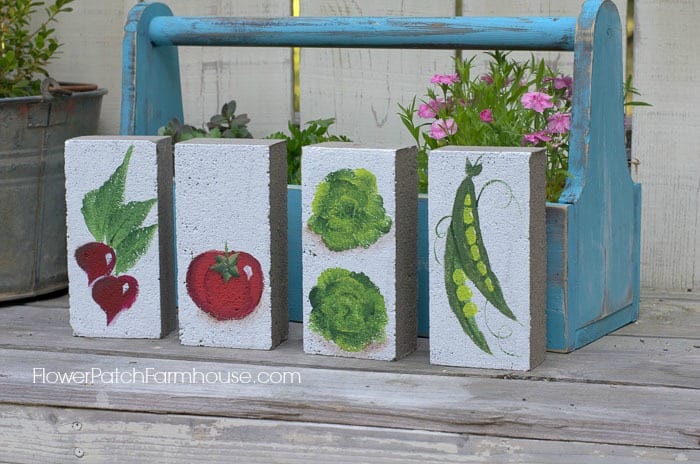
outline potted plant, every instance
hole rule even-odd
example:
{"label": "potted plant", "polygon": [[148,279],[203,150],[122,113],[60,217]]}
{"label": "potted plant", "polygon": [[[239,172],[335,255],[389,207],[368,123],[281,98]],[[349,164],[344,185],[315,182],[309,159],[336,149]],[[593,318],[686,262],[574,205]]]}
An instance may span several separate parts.
{"label": "potted plant", "polygon": [[0,301],[36,295],[67,287],[66,255],[65,198],[63,147],[66,139],[96,133],[102,97],[107,91],[90,85],[60,84],[48,77],[46,66],[60,49],[53,26],[59,15],[72,11],[68,5],[74,0],[37,1],[33,0],[0,0],[0,218]]}
{"label": "potted plant", "polygon": [[[477,146],[526,146],[543,148],[547,156],[546,184],[547,250],[547,342],[549,350],[569,352],[637,318],[638,314],[640,201],[640,186],[632,182],[627,167],[620,155],[624,156],[623,101],[638,93],[629,80],[615,88],[614,83],[621,74],[621,68],[614,58],[600,59],[599,66],[587,69],[575,64],[574,77],[561,74],[535,58],[523,63],[510,59],[508,53],[490,52],[488,71],[474,74],[472,60],[456,60],[455,73],[434,75],[424,98],[401,109],[399,115],[419,147],[420,190],[425,192],[427,185],[427,159],[430,150],[448,145]],[[628,101],[626,105],[647,105]],[[595,80],[599,87],[591,89]]]}

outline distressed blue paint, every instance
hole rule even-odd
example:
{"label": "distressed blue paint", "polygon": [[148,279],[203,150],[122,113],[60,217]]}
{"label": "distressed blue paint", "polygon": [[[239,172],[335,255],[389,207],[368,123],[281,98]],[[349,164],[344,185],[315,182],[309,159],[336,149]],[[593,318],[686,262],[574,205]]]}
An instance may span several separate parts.
{"label": "distressed blue paint", "polygon": [[301,187],[296,186],[288,186],[287,209],[288,207],[288,300],[289,316],[291,321],[301,322],[303,318],[303,287],[302,264],[302,242],[301,238],[302,230]]}
{"label": "distressed blue paint", "polygon": [[[570,351],[637,319],[639,304],[639,247],[641,221],[640,210],[641,188],[630,179],[624,144],[622,76],[622,37],[619,16],[615,6],[611,1],[589,0],[584,3],[577,27],[574,74],[575,90],[573,108],[569,167],[572,174],[560,201],[568,204],[566,210],[565,256],[567,277],[563,284],[564,305],[552,306],[556,301],[548,302],[548,317],[553,320],[548,326],[548,349]],[[563,332],[558,319],[561,313],[566,323]],[[548,296],[556,289],[549,288]]]}
{"label": "distressed blue paint", "polygon": [[547,203],[546,210],[547,275],[547,346],[555,346],[555,342],[567,329],[566,308],[567,300],[566,291],[568,278],[567,271],[567,226],[568,222],[567,215],[568,205],[552,203]]}
{"label": "distressed blue paint", "polygon": [[148,26],[155,17],[171,16],[173,12],[166,6],[159,3],[139,3],[130,10],[125,27],[123,46],[122,102],[120,135],[154,135],[158,128],[164,125],[173,117],[183,118],[178,56],[176,47],[154,47],[148,35]]}
{"label": "distressed blue paint", "polygon": [[459,17],[437,18],[377,17],[298,17],[263,19],[207,17],[159,17],[150,22],[150,39],[157,45],[234,46],[273,46],[388,48],[500,49],[573,51],[574,46],[574,35],[576,18],[570,17]]}
{"label": "distressed blue paint", "polygon": [[428,199],[427,195],[419,195],[418,208],[418,305],[419,309],[418,320],[418,335],[428,337],[429,333],[429,248],[428,213]]}
{"label": "distressed blue paint", "polygon": [[[122,134],[152,134],[172,116],[183,118],[176,45],[291,46],[321,47],[574,50],[574,73],[575,85],[570,146],[570,177],[559,204],[547,204],[547,345],[550,350],[571,351],[637,318],[639,309],[639,275],[641,208],[641,188],[631,180],[626,163],[623,128],[621,27],[617,10],[610,0],[586,0],[578,18],[519,18],[285,18],[257,20],[240,18],[173,18],[169,9],[161,4],[140,3],[130,11],[124,42],[124,82],[122,106]],[[299,189],[291,187],[288,192],[289,244],[289,303],[291,320],[301,320],[301,203]],[[427,198],[419,198],[419,332],[426,336],[428,323]]]}

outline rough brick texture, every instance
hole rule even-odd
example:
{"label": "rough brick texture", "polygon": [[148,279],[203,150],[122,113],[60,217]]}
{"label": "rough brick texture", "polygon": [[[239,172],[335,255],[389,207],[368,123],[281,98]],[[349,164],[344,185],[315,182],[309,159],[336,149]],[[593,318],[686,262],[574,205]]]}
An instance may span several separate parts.
{"label": "rough brick texture", "polygon": [[429,197],[430,287],[430,361],[434,364],[470,367],[527,370],[533,368],[545,358],[546,254],[545,235],[545,152],[535,149],[446,147],[429,153]]}
{"label": "rough brick texture", "polygon": [[180,339],[182,344],[255,349],[271,349],[286,338],[288,326],[287,297],[287,277],[286,149],[284,142],[265,140],[233,139],[197,139],[177,144],[175,151],[176,191],[176,221]]}
{"label": "rough brick texture", "polygon": [[416,150],[401,148],[371,148],[349,143],[327,143],[304,147],[302,178],[302,213],[304,350],[308,353],[386,360],[397,359],[413,351],[416,345],[417,293],[417,195]]}
{"label": "rough brick texture", "polygon": [[172,147],[169,137],[79,137],[66,142],[65,157],[70,305],[70,322],[75,335],[95,337],[158,338],[166,334],[176,326],[174,276],[172,214],[172,182],[173,172]]}

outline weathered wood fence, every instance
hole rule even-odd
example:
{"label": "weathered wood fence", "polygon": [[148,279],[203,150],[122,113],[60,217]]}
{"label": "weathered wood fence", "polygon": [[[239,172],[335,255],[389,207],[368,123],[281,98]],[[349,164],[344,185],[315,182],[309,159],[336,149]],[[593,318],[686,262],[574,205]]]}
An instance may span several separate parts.
{"label": "weathered wood fence", "polygon": [[[700,236],[697,232],[700,210],[699,145],[691,140],[700,121],[698,62],[700,44],[694,38],[694,28],[700,19],[700,4],[691,0],[635,0],[634,79],[644,98],[655,106],[635,111],[633,154],[641,163],[633,172],[643,184],[642,286],[685,291],[700,289]],[[300,78],[300,121],[336,116],[335,130],[363,143],[382,141],[407,144],[409,137],[396,114],[398,103],[405,103],[424,90],[430,75],[450,69],[453,51],[341,49],[304,49],[301,55]],[[186,47],[180,51],[185,118],[190,124],[201,125],[229,99],[236,99],[242,112],[247,112],[252,120],[250,127],[254,135],[261,136],[283,129],[294,116],[292,51],[288,49]],[[94,81],[111,90],[103,105],[101,133],[118,133],[121,78],[121,45],[124,21],[135,0],[108,2],[76,0],[74,14],[66,16],[57,27],[65,45],[61,59],[50,67],[53,75],[62,80]],[[303,16],[453,16],[516,15],[575,16],[579,10],[581,1],[503,0],[485,2],[474,0],[443,0],[431,2],[412,0],[299,0]],[[275,17],[292,15],[291,0],[171,0],[167,2],[177,15],[204,15]],[[561,70],[570,70],[571,53],[548,53],[547,60],[558,63]],[[626,0],[615,0],[622,17],[626,16]]]}

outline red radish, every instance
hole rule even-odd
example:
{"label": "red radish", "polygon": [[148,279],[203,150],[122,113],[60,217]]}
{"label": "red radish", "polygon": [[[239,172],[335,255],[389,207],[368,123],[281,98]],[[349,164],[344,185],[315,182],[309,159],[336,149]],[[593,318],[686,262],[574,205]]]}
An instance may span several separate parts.
{"label": "red radish", "polygon": [[95,302],[100,306],[107,316],[107,325],[109,325],[120,312],[131,307],[137,298],[139,287],[137,280],[133,276],[123,275],[118,277],[110,276],[106,276],[98,280],[95,283],[92,289],[92,296]]}
{"label": "red radish", "polygon": [[114,250],[109,246],[103,243],[95,242],[90,242],[78,248],[75,253],[75,257],[78,264],[88,275],[88,285],[91,285],[97,278],[111,274],[116,264],[116,256]]}
{"label": "red radish", "polygon": [[242,319],[254,311],[260,300],[264,284],[263,273],[259,261],[248,253],[236,251],[216,251],[212,250],[202,253],[193,259],[188,268],[186,279],[186,287],[189,295],[198,307],[220,321],[235,319]]}

